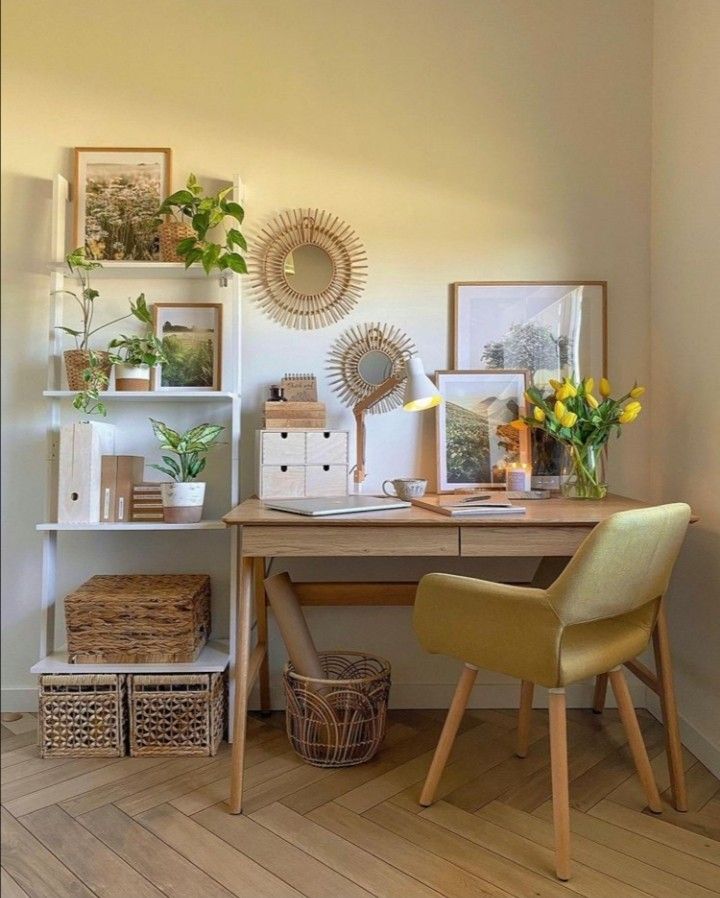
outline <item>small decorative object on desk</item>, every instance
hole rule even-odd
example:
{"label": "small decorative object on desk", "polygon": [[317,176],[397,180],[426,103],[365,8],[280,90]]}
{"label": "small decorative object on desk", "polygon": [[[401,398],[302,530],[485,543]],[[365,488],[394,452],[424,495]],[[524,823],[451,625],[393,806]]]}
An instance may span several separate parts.
{"label": "small decorative object on desk", "polygon": [[506,487],[508,491],[523,492],[529,491],[531,487],[531,475],[532,467],[530,463],[511,462],[507,465],[506,472]]}
{"label": "small decorative object on desk", "polygon": [[281,387],[285,400],[293,402],[317,402],[317,383],[315,375],[311,374],[285,374],[281,382]]}
{"label": "small decorative object on desk", "polygon": [[267,401],[272,402],[281,402],[285,399],[283,387],[276,385],[271,385],[269,388],[269,397]]}
{"label": "small decorative object on desk", "polygon": [[[422,497],[425,493],[427,486],[427,480],[416,478],[400,478],[384,481],[382,485],[383,494],[408,501],[413,499]],[[386,486],[390,483],[390,487]]]}
{"label": "small decorative object on desk", "polygon": [[645,393],[645,387],[636,385],[617,400],[611,397],[611,386],[606,378],[601,378],[599,386],[600,400],[593,394],[594,380],[590,377],[580,381],[570,377],[561,381],[550,381],[555,395],[544,397],[536,387],[529,387],[525,397],[533,407],[532,415],[513,422],[518,428],[531,427],[546,432],[566,448],[565,476],[561,488],[564,496],[571,498],[602,499],[607,493],[604,465],[606,444],[614,430],[619,438],[623,425],[631,423],[639,416],[642,407],[638,399]]}

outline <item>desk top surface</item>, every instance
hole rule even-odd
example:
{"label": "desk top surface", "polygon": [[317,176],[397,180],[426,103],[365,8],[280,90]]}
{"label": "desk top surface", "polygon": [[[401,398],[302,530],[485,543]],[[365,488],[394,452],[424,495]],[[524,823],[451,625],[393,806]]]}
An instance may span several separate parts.
{"label": "desk top surface", "polygon": [[517,504],[526,507],[526,513],[515,515],[450,516],[417,507],[389,510],[313,517],[272,510],[266,507],[259,498],[249,498],[234,508],[222,518],[227,525],[253,526],[318,527],[463,527],[566,527],[571,526],[592,527],[616,512],[644,507],[648,507],[648,503],[616,495],[609,495],[603,500],[581,500],[558,498],[542,500],[516,500]]}

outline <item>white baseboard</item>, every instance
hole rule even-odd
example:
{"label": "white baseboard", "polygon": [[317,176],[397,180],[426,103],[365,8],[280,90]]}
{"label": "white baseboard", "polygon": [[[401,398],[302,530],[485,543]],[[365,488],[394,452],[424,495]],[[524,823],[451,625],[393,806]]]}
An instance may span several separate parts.
{"label": "white baseboard", "polygon": [[[720,746],[714,744],[700,730],[681,715],[679,715],[679,720],[681,739],[682,744],[703,764],[716,776],[720,778]],[[645,702],[647,709],[658,721],[662,722],[662,715],[659,698],[649,690]]]}
{"label": "white baseboard", "polygon": [[3,712],[36,712],[38,708],[38,692],[37,687],[3,687],[1,693],[0,706]]}

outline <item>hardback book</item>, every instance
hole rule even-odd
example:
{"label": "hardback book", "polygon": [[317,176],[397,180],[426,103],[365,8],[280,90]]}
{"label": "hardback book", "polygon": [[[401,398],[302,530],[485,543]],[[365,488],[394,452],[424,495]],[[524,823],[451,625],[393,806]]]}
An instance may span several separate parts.
{"label": "hardback book", "polygon": [[115,503],[117,472],[117,463],[118,457],[114,455],[103,455],[101,458],[101,481],[100,504],[100,523],[107,523],[115,521]]}
{"label": "hardback book", "polygon": [[463,502],[461,498],[454,496],[436,495],[438,496],[427,496],[417,499],[409,499],[414,506],[448,516],[492,516],[501,515],[524,514],[526,510],[523,506],[514,505],[505,499],[486,499],[472,500]]}
{"label": "hardback book", "polygon": [[140,482],[134,484],[132,490],[131,519],[135,521],[156,521],[164,519],[160,484],[155,482]]}
{"label": "hardback book", "polygon": [[115,427],[111,424],[99,422],[79,422],[63,426],[60,431],[58,489],[58,523],[99,523],[101,507],[102,456],[114,453]]}
{"label": "hardback book", "polygon": [[117,455],[117,473],[115,499],[116,521],[125,523],[131,519],[133,488],[134,484],[143,479],[145,458],[141,456]]}

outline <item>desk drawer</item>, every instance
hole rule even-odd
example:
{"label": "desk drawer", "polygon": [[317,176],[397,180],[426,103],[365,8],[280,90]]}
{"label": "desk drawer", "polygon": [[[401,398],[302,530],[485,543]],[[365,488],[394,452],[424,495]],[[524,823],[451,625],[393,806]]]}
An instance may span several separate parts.
{"label": "desk drawer", "polygon": [[411,527],[317,526],[299,525],[295,526],[243,526],[242,531],[242,554],[246,556],[407,556],[459,556],[459,540],[458,529],[453,527]]}
{"label": "desk drawer", "polygon": [[461,555],[480,557],[525,556],[529,557],[548,556],[572,556],[584,539],[591,531],[592,527],[558,527],[509,526],[505,527],[489,527],[463,528],[461,532]]}

